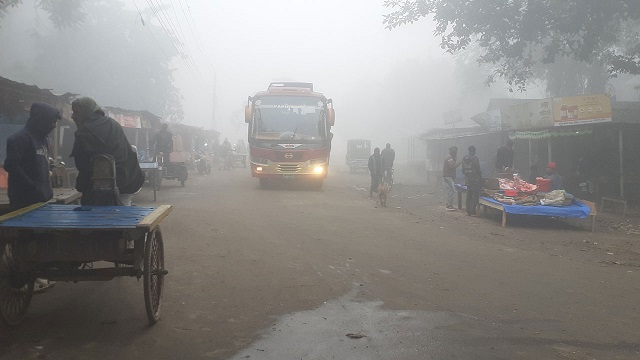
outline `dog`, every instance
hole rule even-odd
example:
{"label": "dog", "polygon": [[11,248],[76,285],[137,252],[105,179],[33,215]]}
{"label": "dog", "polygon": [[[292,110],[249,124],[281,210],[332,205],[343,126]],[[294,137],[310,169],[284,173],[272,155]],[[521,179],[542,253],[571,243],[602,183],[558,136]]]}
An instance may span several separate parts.
{"label": "dog", "polygon": [[384,182],[381,182],[378,186],[378,199],[377,204],[379,201],[379,204],[383,207],[387,207],[387,196],[390,190],[389,185]]}

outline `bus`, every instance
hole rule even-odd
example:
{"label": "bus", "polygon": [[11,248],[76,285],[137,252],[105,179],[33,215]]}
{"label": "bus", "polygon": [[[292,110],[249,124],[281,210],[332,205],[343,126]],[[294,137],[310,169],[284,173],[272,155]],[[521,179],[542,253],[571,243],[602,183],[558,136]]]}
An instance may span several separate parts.
{"label": "bus", "polygon": [[335,115],[332,99],[327,99],[322,93],[314,92],[313,84],[296,82],[274,82],[269,85],[267,90],[258,92],[252,97],[248,97],[248,102],[245,108],[245,120],[248,125],[248,138],[251,175],[258,178],[262,187],[268,186],[270,182],[279,181],[301,180],[309,183],[320,190],[327,175],[333,134],[331,129],[335,121]]}

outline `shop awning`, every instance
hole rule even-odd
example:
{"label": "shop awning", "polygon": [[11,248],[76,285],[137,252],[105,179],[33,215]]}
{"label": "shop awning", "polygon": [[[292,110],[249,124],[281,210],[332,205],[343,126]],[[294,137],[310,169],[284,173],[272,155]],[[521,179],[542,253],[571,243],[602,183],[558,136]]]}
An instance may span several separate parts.
{"label": "shop awning", "polygon": [[540,131],[513,131],[509,133],[509,138],[513,140],[520,139],[526,139],[524,140],[533,139],[538,140],[547,139],[555,137],[579,136],[590,135],[594,132],[592,128],[584,128],[582,129],[561,129],[547,129]]}

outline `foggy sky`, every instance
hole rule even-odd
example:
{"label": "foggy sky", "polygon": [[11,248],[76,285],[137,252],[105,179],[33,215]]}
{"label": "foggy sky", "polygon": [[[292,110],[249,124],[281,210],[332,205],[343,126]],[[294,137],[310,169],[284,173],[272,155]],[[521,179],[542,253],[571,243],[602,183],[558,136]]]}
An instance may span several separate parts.
{"label": "foggy sky", "polygon": [[[243,106],[248,96],[265,89],[270,81],[289,80],[313,82],[316,90],[333,99],[337,116],[335,131],[337,138],[360,137],[402,137],[434,127],[442,127],[442,112],[461,106],[459,94],[454,86],[453,57],[439,48],[439,39],[432,36],[433,26],[428,19],[390,31],[383,28],[382,17],[386,10],[381,1],[361,0],[340,1],[260,0],[215,2],[204,0],[188,1],[199,36],[199,43],[207,59],[200,55],[195,39],[189,38],[189,48],[200,70],[207,79],[208,87],[213,85],[212,65],[216,73],[217,106],[215,128],[231,139],[246,138],[246,128],[243,121]],[[211,128],[212,124],[212,90],[196,84],[189,71],[179,71],[177,82],[184,95],[185,123]],[[408,74],[405,97],[395,88],[388,94],[383,87],[393,71],[399,72],[408,65],[417,63],[424,66],[424,73],[414,79]],[[467,116],[483,111],[486,104],[486,96],[474,108],[466,110]],[[421,113],[409,114],[412,104],[420,103]],[[403,97],[411,100],[409,105],[400,101]],[[183,62],[177,61],[176,66],[182,69]],[[173,0],[172,5],[180,6]]]}
{"label": "foggy sky", "polygon": [[[343,141],[349,138],[370,138],[376,146],[417,135],[431,128],[444,127],[443,112],[459,109],[466,120],[461,126],[474,125],[468,118],[485,110],[489,97],[530,96],[534,94],[509,94],[500,83],[488,88],[481,86],[485,76],[473,68],[463,75],[455,65],[456,58],[444,52],[439,46],[440,39],[433,36],[433,23],[427,19],[389,31],[382,24],[382,15],[387,12],[381,0],[318,1],[298,0],[255,0],[233,1],[189,0],[158,0],[150,3],[163,5],[179,38],[185,42],[187,60],[176,57],[170,67],[174,69],[175,83],[182,93],[185,116],[183,123],[209,129],[214,128],[233,141],[246,138],[243,110],[247,97],[265,89],[271,81],[301,81],[314,83],[315,89],[333,99],[336,111],[335,140]],[[48,22],[44,11],[35,9],[32,1],[25,1],[17,8],[11,9],[7,21],[23,24],[26,29],[33,27],[43,33],[59,31]],[[10,60],[6,62],[5,68],[27,60],[35,50],[27,47],[34,32],[22,32],[11,36]],[[139,9],[146,24],[161,25],[148,8],[148,0],[121,0],[125,7],[132,11],[132,17],[124,22],[125,26],[142,27],[143,23],[135,13]],[[45,79],[15,78],[14,80],[52,89],[57,93],[76,92],[80,89],[56,88],[54,83]],[[143,106],[103,103],[103,106],[130,107],[134,110],[143,110]],[[215,124],[212,115],[214,107],[213,94],[214,82],[216,91]],[[161,46],[149,35],[148,46]]]}

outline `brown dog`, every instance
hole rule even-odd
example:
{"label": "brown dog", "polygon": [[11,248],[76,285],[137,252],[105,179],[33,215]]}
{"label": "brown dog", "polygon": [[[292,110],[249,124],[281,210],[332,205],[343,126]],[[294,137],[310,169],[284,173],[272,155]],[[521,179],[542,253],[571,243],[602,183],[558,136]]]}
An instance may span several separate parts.
{"label": "brown dog", "polygon": [[387,205],[387,196],[389,192],[389,186],[385,182],[381,182],[378,187],[378,196],[379,202],[382,207],[386,207]]}

